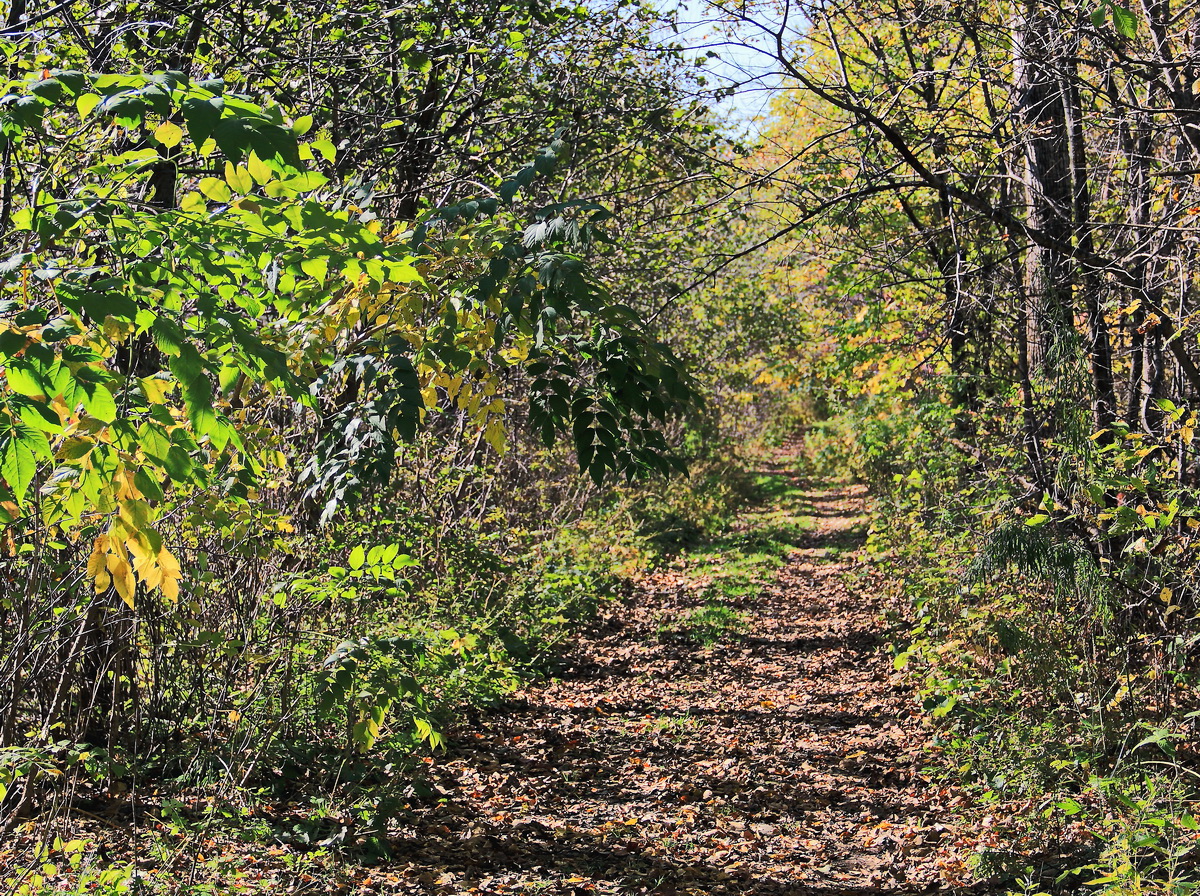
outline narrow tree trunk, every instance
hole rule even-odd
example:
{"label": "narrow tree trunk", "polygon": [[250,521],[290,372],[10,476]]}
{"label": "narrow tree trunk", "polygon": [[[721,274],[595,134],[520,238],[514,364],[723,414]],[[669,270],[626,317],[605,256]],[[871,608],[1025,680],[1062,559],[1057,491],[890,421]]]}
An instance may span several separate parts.
{"label": "narrow tree trunk", "polygon": [[[1087,351],[1092,383],[1093,426],[1098,431],[1110,429],[1117,412],[1116,398],[1112,367],[1112,351],[1108,327],[1104,318],[1102,296],[1102,280],[1098,271],[1087,270],[1082,279],[1082,302],[1087,318]],[[1072,175],[1073,217],[1076,243],[1087,257],[1095,254],[1091,213],[1091,190],[1088,170],[1082,108],[1076,75],[1076,66],[1072,60],[1066,71],[1067,77],[1061,88],[1067,120]]]}
{"label": "narrow tree trunk", "polygon": [[[1020,138],[1024,165],[1023,176],[1027,225],[1065,247],[1071,243],[1074,205],[1069,128],[1059,72],[1063,54],[1061,23],[1048,11],[1030,2],[1021,9],[1013,32],[1015,106],[1022,133]],[[1031,373],[1062,363],[1068,329],[1073,325],[1074,264],[1063,250],[1032,243],[1026,251],[1025,276],[1028,355]]]}

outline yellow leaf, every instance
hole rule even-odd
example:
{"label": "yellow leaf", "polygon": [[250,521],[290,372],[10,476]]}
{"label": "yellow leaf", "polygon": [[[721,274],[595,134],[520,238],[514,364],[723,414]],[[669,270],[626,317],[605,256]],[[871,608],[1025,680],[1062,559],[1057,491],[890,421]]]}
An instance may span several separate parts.
{"label": "yellow leaf", "polygon": [[207,204],[202,194],[193,191],[185,194],[180,201],[180,209],[184,212],[190,214],[204,214],[207,210]]}
{"label": "yellow leaf", "polygon": [[148,526],[152,517],[152,511],[148,503],[143,500],[122,500],[119,511],[119,517],[128,527],[131,533],[139,532]]}
{"label": "yellow leaf", "polygon": [[172,148],[178,145],[181,141],[183,137],[183,129],[178,125],[168,121],[163,123],[155,130],[154,135],[155,140],[167,148]]}
{"label": "yellow leaf", "polygon": [[178,580],[173,578],[164,578],[161,584],[161,590],[164,596],[173,602],[177,602],[179,597]]}
{"label": "yellow leaf", "polygon": [[159,587],[165,580],[161,568],[153,565],[151,560],[151,565],[144,571],[139,567],[139,576],[142,582],[147,589],[152,590]]}
{"label": "yellow leaf", "polygon": [[180,576],[181,572],[178,560],[164,547],[159,551],[157,560],[159,566],[163,571],[164,577],[176,579]]}
{"label": "yellow leaf", "polygon": [[101,570],[94,578],[94,584],[95,592],[99,594],[107,590],[111,583],[111,578],[109,574],[106,570]]}
{"label": "yellow leaf", "polygon": [[116,495],[119,501],[126,502],[135,501],[141,497],[141,492],[133,485],[133,474],[129,471],[125,469],[116,479]]}
{"label": "yellow leaf", "polygon": [[1129,688],[1125,685],[1121,685],[1112,699],[1107,705],[1107,709],[1113,710],[1125,699],[1128,694]]}
{"label": "yellow leaf", "polygon": [[[87,575],[92,578],[95,578],[106,570],[105,555],[105,549],[100,546],[100,540],[97,538],[97,542],[89,558],[87,566]],[[106,536],[101,537],[107,542]]]}
{"label": "yellow leaf", "polygon": [[[247,168],[248,172],[258,184],[266,184],[273,176],[273,172],[256,154],[252,152],[247,161]],[[243,190],[240,192],[247,192],[247,190]]]}
{"label": "yellow leaf", "polygon": [[87,455],[90,450],[94,447],[95,441],[89,438],[84,438],[73,436],[64,440],[62,445],[58,452],[58,456],[63,456],[77,458],[81,458]]}
{"label": "yellow leaf", "polygon": [[225,182],[235,191],[243,194],[248,193],[254,188],[254,182],[246,168],[242,166],[234,166],[231,162],[226,162],[225,167]]}
{"label": "yellow leaf", "polygon": [[136,591],[136,581],[129,565],[123,558],[109,554],[108,568],[112,578],[112,584],[123,601],[132,609],[134,608],[134,599]]}
{"label": "yellow leaf", "polygon": [[146,377],[139,380],[144,395],[149,403],[154,404],[161,404],[165,401],[166,388],[167,382],[154,377]]}
{"label": "yellow leaf", "polygon": [[132,579],[128,578],[119,578],[113,580],[113,585],[123,601],[131,610],[135,608],[134,596],[135,592]]}
{"label": "yellow leaf", "polygon": [[507,441],[506,432],[500,420],[494,419],[487,424],[484,434],[485,440],[492,449],[498,454],[503,455],[507,447]]}
{"label": "yellow leaf", "polygon": [[89,558],[87,569],[87,575],[94,579],[106,571],[105,555],[101,553],[93,553]]}
{"label": "yellow leaf", "polygon": [[227,203],[231,196],[229,186],[225,182],[213,177],[207,177],[200,180],[199,187],[200,191],[209,199],[215,202],[222,203]]}
{"label": "yellow leaf", "polygon": [[158,578],[161,578],[161,572],[155,562],[155,557],[140,542],[140,538],[134,538],[127,541],[126,545],[133,559],[133,566],[139,578],[146,582],[148,589],[156,586],[149,583],[148,579],[152,571],[158,573]]}

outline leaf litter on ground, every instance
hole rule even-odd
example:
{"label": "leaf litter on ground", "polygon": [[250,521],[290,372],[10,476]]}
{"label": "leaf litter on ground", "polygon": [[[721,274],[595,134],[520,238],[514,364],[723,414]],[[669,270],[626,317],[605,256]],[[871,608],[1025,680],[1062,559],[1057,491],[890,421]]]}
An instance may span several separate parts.
{"label": "leaf litter on ground", "polygon": [[[989,843],[989,830],[976,831],[962,821],[967,795],[926,775],[930,734],[910,684],[895,671],[883,634],[886,590],[863,555],[866,491],[859,486],[812,487],[777,465],[770,473],[790,480],[779,505],[743,513],[732,541],[644,576],[625,600],[607,605],[572,645],[557,679],[532,684],[497,708],[472,713],[427,766],[430,797],[412,800],[388,834],[386,855],[373,865],[359,865],[291,844],[247,843],[232,837],[194,838],[173,857],[147,861],[125,822],[101,819],[87,833],[110,846],[114,860],[139,854],[138,868],[155,892],[180,892],[208,881],[226,892],[500,894],[886,894],[970,890],[972,857]],[[707,604],[733,610],[746,623],[717,632],[713,640],[661,637],[665,629]],[[763,530],[772,533],[775,562],[757,561]]]}

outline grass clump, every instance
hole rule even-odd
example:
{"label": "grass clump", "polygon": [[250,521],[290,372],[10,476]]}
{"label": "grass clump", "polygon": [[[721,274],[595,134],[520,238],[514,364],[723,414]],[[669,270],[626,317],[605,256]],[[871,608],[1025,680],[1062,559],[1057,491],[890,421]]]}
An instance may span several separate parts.
{"label": "grass clump", "polygon": [[660,639],[690,642],[703,648],[711,647],[723,639],[730,638],[747,630],[746,615],[727,605],[711,601],[702,606],[687,611],[672,622],[662,624],[659,628]]}

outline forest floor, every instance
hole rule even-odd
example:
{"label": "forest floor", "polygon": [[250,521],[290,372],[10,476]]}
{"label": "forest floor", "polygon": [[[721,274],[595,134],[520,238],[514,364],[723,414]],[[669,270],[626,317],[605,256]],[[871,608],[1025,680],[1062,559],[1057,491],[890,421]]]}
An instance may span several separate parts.
{"label": "forest floor", "polygon": [[628,599],[610,605],[571,647],[558,678],[529,687],[496,713],[475,719],[476,728],[431,769],[444,800],[420,818],[393,848],[394,861],[371,873],[382,892],[558,894],[902,894],[969,889],[969,859],[979,839],[955,823],[966,797],[927,775],[929,729],[922,724],[912,687],[892,668],[884,590],[864,558],[864,490],[859,486],[814,487],[777,466],[759,479],[771,493],[764,507],[745,513],[729,537],[692,551],[670,567],[648,575]]}
{"label": "forest floor", "polygon": [[783,460],[758,475],[759,501],[742,513],[729,533],[679,552],[675,561],[643,577],[624,599],[610,601],[566,648],[554,678],[533,683],[490,711],[475,711],[452,730],[449,749],[427,758],[424,773],[431,795],[411,801],[389,832],[385,853],[368,864],[332,849],[304,850],[298,844],[202,827],[165,851],[161,834],[82,812],[85,835],[107,843],[108,862],[128,859],[145,892],[178,894],[257,893],[328,894],[709,894],[845,896],[988,891],[969,884],[977,855],[1003,845],[1001,832],[962,820],[971,813],[967,796],[925,768],[938,760],[910,682],[894,670],[888,643],[902,617],[889,607],[885,584],[866,556],[866,494],[860,486],[807,483]]}

